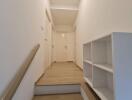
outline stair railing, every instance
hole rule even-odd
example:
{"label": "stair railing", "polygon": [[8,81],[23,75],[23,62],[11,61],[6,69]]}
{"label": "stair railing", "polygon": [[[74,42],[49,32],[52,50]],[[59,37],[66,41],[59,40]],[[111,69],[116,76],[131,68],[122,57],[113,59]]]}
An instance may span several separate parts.
{"label": "stair railing", "polygon": [[19,86],[26,73],[32,62],[37,52],[40,47],[40,44],[39,44],[35,46],[31,51],[27,58],[25,59],[24,63],[23,63],[18,71],[10,82],[7,87],[3,93],[0,97],[0,100],[11,100]]}

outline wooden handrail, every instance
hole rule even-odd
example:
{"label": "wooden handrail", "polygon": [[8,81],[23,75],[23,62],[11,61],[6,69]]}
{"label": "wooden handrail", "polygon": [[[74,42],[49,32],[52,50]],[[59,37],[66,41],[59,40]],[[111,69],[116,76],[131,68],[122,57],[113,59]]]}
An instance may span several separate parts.
{"label": "wooden handrail", "polygon": [[39,43],[38,45],[34,47],[24,62],[16,74],[11,81],[8,86],[0,97],[0,100],[11,100],[14,95],[16,92],[16,91],[20,84],[27,71],[33,60],[37,52],[40,47]]}

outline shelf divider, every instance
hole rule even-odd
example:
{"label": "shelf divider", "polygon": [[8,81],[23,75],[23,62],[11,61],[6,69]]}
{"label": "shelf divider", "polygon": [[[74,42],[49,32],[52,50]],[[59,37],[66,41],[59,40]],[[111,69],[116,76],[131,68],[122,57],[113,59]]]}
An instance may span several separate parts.
{"label": "shelf divider", "polygon": [[107,71],[111,73],[113,73],[113,71],[112,67],[113,69],[112,65],[108,64],[94,64],[94,66],[103,70]]}
{"label": "shelf divider", "polygon": [[92,61],[86,60],[84,60],[84,62],[92,65],[93,64]]}

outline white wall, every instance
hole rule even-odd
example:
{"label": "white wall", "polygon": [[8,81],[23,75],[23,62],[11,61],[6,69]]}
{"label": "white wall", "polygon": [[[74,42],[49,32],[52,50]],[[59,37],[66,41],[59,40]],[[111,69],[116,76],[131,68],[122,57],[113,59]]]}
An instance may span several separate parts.
{"label": "white wall", "polygon": [[43,31],[40,27],[44,27],[45,22],[44,20],[45,16],[44,13],[44,9],[46,6],[46,0],[1,0],[0,3],[0,66],[1,64],[0,71],[0,95],[1,95],[3,91],[17,71],[31,50],[36,44],[40,43],[42,45],[41,46],[31,66],[23,80],[14,97],[13,100],[31,100],[33,95],[34,83],[38,78],[44,71],[45,67],[44,62],[45,59],[44,52],[45,49],[43,43],[44,45],[45,29]]}
{"label": "white wall", "polygon": [[60,32],[64,33],[62,32],[66,33],[70,33],[74,31],[73,28],[73,26],[67,25],[56,25],[55,27],[57,32],[58,32],[62,33]]}
{"label": "white wall", "polygon": [[132,32],[132,8],[131,3],[132,5],[132,0],[81,0],[80,9],[80,10],[77,21],[76,26],[77,26],[76,35],[76,61],[78,65],[82,67],[82,54],[83,56],[82,44],[92,39],[93,38],[103,35],[108,34],[112,32]]}

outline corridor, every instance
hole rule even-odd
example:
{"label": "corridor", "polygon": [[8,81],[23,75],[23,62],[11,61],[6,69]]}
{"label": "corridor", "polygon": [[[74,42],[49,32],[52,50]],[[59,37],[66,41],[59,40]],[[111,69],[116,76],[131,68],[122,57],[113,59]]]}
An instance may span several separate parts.
{"label": "corridor", "polygon": [[132,78],[129,76],[132,76],[132,5],[132,0],[0,0],[0,66],[0,100],[132,100]]}

